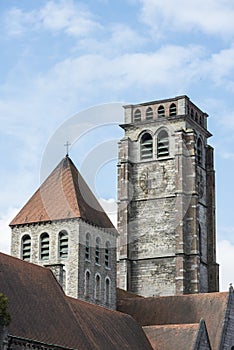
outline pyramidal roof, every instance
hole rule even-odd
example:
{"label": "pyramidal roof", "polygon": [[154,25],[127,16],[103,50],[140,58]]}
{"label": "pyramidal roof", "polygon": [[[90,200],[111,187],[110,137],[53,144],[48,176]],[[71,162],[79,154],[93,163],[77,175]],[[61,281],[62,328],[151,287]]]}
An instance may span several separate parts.
{"label": "pyramidal roof", "polygon": [[67,155],[58,165],[34,194],[11,222],[9,226],[19,225],[42,222],[75,218],[80,218],[90,223],[102,228],[115,228],[92,192],[69,157]]}

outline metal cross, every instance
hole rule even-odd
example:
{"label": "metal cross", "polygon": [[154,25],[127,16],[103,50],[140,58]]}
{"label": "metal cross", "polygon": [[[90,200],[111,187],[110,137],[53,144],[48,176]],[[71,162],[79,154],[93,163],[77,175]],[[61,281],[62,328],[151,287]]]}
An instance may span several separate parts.
{"label": "metal cross", "polygon": [[70,155],[69,154],[69,147],[71,144],[67,141],[64,145],[66,148],[66,156]]}

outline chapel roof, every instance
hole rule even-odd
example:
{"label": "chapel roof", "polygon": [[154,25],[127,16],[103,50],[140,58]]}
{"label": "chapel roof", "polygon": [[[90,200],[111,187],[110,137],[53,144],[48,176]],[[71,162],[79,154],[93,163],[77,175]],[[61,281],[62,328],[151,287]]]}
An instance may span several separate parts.
{"label": "chapel roof", "polygon": [[165,325],[147,326],[143,327],[144,331],[146,334],[154,350],[174,350],[181,349],[192,350],[196,350],[200,348],[199,345],[202,339],[207,346],[206,349],[209,348],[209,341],[204,321],[202,319],[200,323],[193,324]]}
{"label": "chapel roof", "polygon": [[[222,332],[228,300],[229,292],[217,292],[215,293],[204,293],[185,295],[153,297],[147,298],[127,298],[119,299],[117,309],[132,316],[139,324],[143,326],[169,325],[198,324],[203,317],[205,322],[211,345],[212,350],[218,350]],[[178,348],[184,348],[179,346],[178,346]]]}
{"label": "chapel roof", "polygon": [[152,349],[146,336],[141,328],[131,316],[72,298],[66,296],[49,268],[43,267],[0,253],[0,292],[7,296],[9,300],[9,312],[11,316],[11,322],[8,329],[8,334],[25,339],[33,340],[47,344],[53,344],[67,348],[83,350],[104,349],[116,350],[123,349],[146,350]]}
{"label": "chapel roof", "polygon": [[28,201],[25,205],[11,222],[10,225],[11,226],[66,219],[80,218],[101,228],[110,228],[115,230],[112,223],[94,195],[82,177],[74,164],[67,155],[57,166]]}

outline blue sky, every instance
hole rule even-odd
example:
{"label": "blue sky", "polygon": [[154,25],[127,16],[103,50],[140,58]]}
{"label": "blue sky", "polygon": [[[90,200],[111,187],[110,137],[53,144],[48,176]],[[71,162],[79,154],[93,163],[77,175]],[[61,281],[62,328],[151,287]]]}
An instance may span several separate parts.
{"label": "blue sky", "polygon": [[[188,95],[194,103],[209,114],[209,129],[214,136],[210,140],[210,144],[215,147],[215,165],[216,171],[218,260],[221,265],[221,287],[226,290],[229,282],[234,282],[234,275],[231,262],[234,255],[234,224],[232,219],[233,203],[233,185],[232,176],[234,168],[233,134],[234,128],[234,3],[229,0],[177,0],[176,4],[171,0],[127,0],[123,1],[93,0],[79,1],[73,0],[39,1],[24,0],[18,1],[0,0],[0,35],[1,55],[0,78],[1,157],[0,180],[0,251],[9,252],[10,240],[10,231],[6,226],[39,185],[40,181],[42,160],[49,143],[58,128],[78,112],[95,105],[113,102],[135,103],[173,97],[179,95]],[[121,131],[116,126],[108,127],[91,132],[86,139],[82,138],[71,147],[70,154],[74,162],[82,169],[82,162],[95,146],[95,142],[100,143],[121,137]],[[103,200],[104,205],[112,202],[115,197],[115,159],[100,169],[96,177],[96,192]],[[65,154],[63,138],[50,165],[52,168]]]}

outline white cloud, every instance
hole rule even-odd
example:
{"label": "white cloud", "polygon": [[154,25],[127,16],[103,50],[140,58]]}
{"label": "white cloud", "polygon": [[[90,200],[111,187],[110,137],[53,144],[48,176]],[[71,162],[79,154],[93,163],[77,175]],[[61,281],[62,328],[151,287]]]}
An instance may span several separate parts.
{"label": "white cloud", "polygon": [[43,27],[47,29],[54,30],[64,30],[67,34],[75,36],[85,36],[91,32],[96,30],[101,29],[101,25],[92,19],[91,13],[87,10],[80,7],[73,1],[62,0],[58,2],[51,1],[47,2],[45,6],[40,10],[39,14],[39,18]]}
{"label": "white cloud", "polygon": [[7,212],[0,217],[0,251],[4,253],[10,254],[11,233],[11,230],[9,226],[10,221],[13,219],[18,212],[18,209],[14,208],[9,208]]}
{"label": "white cloud", "polygon": [[227,291],[230,283],[234,283],[233,259],[234,255],[234,245],[230,243],[230,242],[226,240],[223,240],[218,242],[217,247],[217,260],[220,265],[220,290],[223,291]]}
{"label": "white cloud", "polygon": [[202,57],[202,48],[195,46],[184,47],[178,46],[168,45],[152,53],[139,53],[125,54],[112,58],[101,55],[85,55],[75,58],[69,58],[55,65],[47,76],[37,81],[40,86],[40,90],[46,95],[51,91],[59,91],[63,99],[70,96],[74,93],[78,96],[78,90],[82,91],[82,95],[90,94],[89,98],[91,99],[93,93],[101,93],[103,96],[103,91],[121,92],[123,96],[129,88],[140,89],[140,90],[154,87],[159,90],[163,87],[177,91],[182,91],[196,79],[199,79],[198,72],[200,68],[200,63],[198,57]]}
{"label": "white cloud", "polygon": [[37,20],[35,11],[29,12],[24,12],[19,8],[14,8],[10,9],[5,15],[5,22],[7,33],[12,36],[19,36],[23,34],[25,30],[26,27],[30,27],[32,28],[35,24]]}
{"label": "white cloud", "polygon": [[83,6],[78,5],[74,0],[62,0],[58,1],[49,1],[40,9],[27,12],[15,7],[9,10],[5,15],[6,28],[9,35],[17,36],[21,35],[26,31],[46,29],[54,32],[63,31],[67,34],[76,37],[83,37],[89,35],[90,33],[101,29],[102,27],[98,22],[94,20],[92,14]]}
{"label": "white cloud", "polygon": [[233,78],[234,70],[234,46],[229,47],[231,48],[224,49],[217,53],[214,53],[207,62],[207,66],[205,66],[206,70],[210,74],[210,78],[216,83],[214,84],[226,86],[230,91],[234,91],[234,82]]}
{"label": "white cloud", "polygon": [[165,34],[175,30],[187,32],[193,30],[198,30],[207,34],[226,35],[232,35],[234,30],[234,24],[233,20],[234,14],[234,2],[227,0],[189,0],[191,1],[183,0],[178,0],[174,3],[170,0],[141,0],[142,8],[141,15],[141,19],[147,24],[159,35]]}

